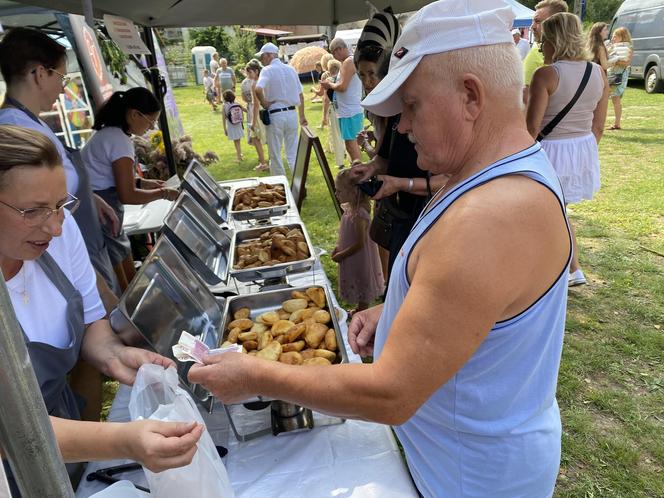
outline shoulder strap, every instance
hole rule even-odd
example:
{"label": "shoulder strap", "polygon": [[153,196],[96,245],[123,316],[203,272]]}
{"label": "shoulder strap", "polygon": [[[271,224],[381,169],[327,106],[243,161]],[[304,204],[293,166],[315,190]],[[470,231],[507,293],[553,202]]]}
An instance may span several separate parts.
{"label": "shoulder strap", "polygon": [[546,137],[564,118],[576,103],[585,89],[589,80],[592,70],[592,63],[588,62],[586,64],[586,68],[579,86],[576,92],[570,101],[539,133],[537,140],[540,141]]}
{"label": "shoulder strap", "polygon": [[48,252],[44,252],[36,261],[46,275],[60,292],[62,294],[66,301],[68,301],[76,290],[74,286],[61,269],[57,263]]}

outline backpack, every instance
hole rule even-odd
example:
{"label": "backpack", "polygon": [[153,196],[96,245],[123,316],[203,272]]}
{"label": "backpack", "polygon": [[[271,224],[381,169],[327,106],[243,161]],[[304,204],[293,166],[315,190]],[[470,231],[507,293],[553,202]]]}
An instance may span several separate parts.
{"label": "backpack", "polygon": [[242,124],[244,119],[244,114],[242,108],[239,104],[232,104],[229,108],[227,114],[228,121],[232,124]]}

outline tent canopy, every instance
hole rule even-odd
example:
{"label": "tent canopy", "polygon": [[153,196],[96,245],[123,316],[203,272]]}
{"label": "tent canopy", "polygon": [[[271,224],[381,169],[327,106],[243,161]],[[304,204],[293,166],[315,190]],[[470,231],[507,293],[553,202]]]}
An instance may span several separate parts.
{"label": "tent canopy", "polygon": [[[246,0],[241,2],[218,0],[143,0],[139,2],[135,0],[92,0],[95,17],[101,18],[105,13],[124,17],[142,25],[157,27],[189,27],[219,25],[255,25],[268,24],[329,26],[368,18],[370,14],[369,2],[361,0],[290,0],[279,2],[272,0]],[[2,15],[2,7],[17,7],[21,4],[39,6],[49,9],[79,14],[83,13],[82,0],[20,0],[16,2],[0,0],[0,15]],[[395,12],[415,11],[428,3],[432,0],[372,0],[371,4],[380,10],[391,5]]]}
{"label": "tent canopy", "polygon": [[535,11],[521,4],[515,0],[502,0],[510,6],[516,17],[513,23],[513,27],[531,27],[532,21]]}

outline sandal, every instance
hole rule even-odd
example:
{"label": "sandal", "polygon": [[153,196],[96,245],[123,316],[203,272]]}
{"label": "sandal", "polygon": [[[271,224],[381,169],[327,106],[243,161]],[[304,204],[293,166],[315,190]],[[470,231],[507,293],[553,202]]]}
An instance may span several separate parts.
{"label": "sandal", "polygon": [[613,125],[608,128],[610,130],[621,130],[621,127],[619,126]]}

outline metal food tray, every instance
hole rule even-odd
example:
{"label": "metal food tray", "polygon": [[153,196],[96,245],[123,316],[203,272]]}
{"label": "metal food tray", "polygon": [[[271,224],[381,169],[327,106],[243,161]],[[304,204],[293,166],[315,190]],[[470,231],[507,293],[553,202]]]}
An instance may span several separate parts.
{"label": "metal food tray", "polygon": [[[287,213],[291,206],[289,194],[289,186],[286,180],[278,181],[273,181],[256,178],[249,178],[250,183],[242,182],[241,184],[232,186],[231,197],[231,201],[229,205],[230,213],[232,219],[241,221],[266,219],[272,217],[283,215]],[[238,211],[232,209],[235,201],[235,196],[238,190],[258,186],[259,182],[272,185],[281,185],[284,189],[284,195],[286,199],[286,203],[282,205]]]}
{"label": "metal food tray", "polygon": [[[283,278],[290,274],[305,272],[312,269],[316,262],[316,258],[312,244],[306,229],[302,223],[290,223],[281,225],[268,225],[245,230],[236,230],[234,237],[231,252],[229,258],[230,270],[230,274],[240,282],[250,282],[260,280]],[[271,266],[264,266],[255,268],[243,269],[234,269],[236,246],[246,240],[258,238],[262,233],[276,227],[285,227],[289,229],[298,228],[302,231],[309,253],[309,257],[305,259],[296,261],[283,263]]]}
{"label": "metal food tray", "polygon": [[218,185],[204,167],[197,160],[192,160],[183,176],[182,185],[208,214],[219,224],[228,222],[228,213],[230,206],[230,195],[226,189]]}
{"label": "metal food tray", "polygon": [[232,242],[232,231],[222,229],[192,197],[187,192],[183,192],[174,205],[171,211],[165,220],[163,232],[170,240],[189,264],[208,285],[216,285],[222,282],[226,282],[228,277],[229,263],[228,259]]}
{"label": "metal food tray", "polygon": [[[111,327],[123,337],[140,334],[156,352],[173,360],[172,345],[177,344],[183,329],[197,337],[212,349],[220,343],[223,302],[214,296],[200,279],[191,269],[168,238],[161,237],[122,296],[117,308],[111,315]],[[188,383],[187,374],[193,363],[183,363],[176,360],[177,370],[181,382],[189,391],[195,400],[209,410],[213,400],[209,393],[200,386]]]}
{"label": "metal food tray", "polygon": [[[270,311],[274,311],[281,308],[283,302],[292,298],[291,294],[294,290],[303,292],[312,287],[321,288],[325,291],[325,295],[327,303],[327,309],[330,314],[332,322],[332,327],[335,331],[340,359],[334,364],[344,363],[348,363],[348,356],[342,336],[334,303],[330,289],[327,285],[307,285],[309,286],[293,287],[270,291],[264,291],[259,293],[228,297],[225,301],[222,326],[222,335],[221,342],[225,341],[228,334],[227,325],[234,319],[233,314],[241,308],[249,308],[251,311],[250,317],[254,322],[260,314]],[[266,401],[267,398],[260,398]]]}

